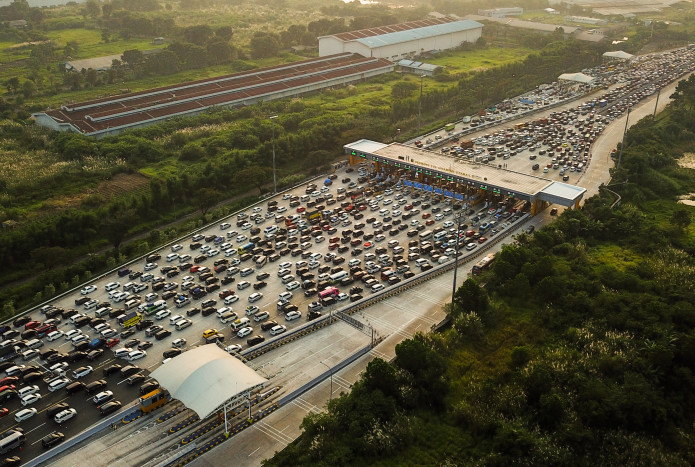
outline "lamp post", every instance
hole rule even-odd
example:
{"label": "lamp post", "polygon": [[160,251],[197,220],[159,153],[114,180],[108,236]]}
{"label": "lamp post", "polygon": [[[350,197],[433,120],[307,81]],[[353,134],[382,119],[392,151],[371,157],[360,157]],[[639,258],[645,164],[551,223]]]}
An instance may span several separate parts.
{"label": "lamp post", "polygon": [[459,255],[460,235],[461,225],[465,217],[465,211],[463,207],[457,211],[455,218],[457,225],[456,239],[457,239],[455,251],[455,264],[453,280],[452,289],[452,295],[451,299],[452,307],[454,306],[454,301],[456,289]]}
{"label": "lamp post", "polygon": [[631,109],[631,106],[628,106],[627,111],[625,126],[620,149],[617,166],[616,165],[616,170],[620,169],[621,160],[624,147],[625,143],[626,134],[628,127],[629,118]]}
{"label": "lamp post", "polygon": [[420,91],[419,101],[418,116],[418,136],[420,135],[421,123],[421,112],[422,104],[423,84],[423,78],[426,76],[423,74],[424,75],[420,75],[421,80]]}
{"label": "lamp post", "polygon": [[274,128],[274,124],[271,120],[278,118],[277,114],[269,117],[271,121],[272,137],[272,155],[273,177],[274,189],[273,193],[277,193],[276,167],[276,158],[275,145]]}
{"label": "lamp post", "polygon": [[333,372],[332,371],[332,367],[330,367],[325,363],[322,361],[320,361],[320,363],[328,368],[330,373],[330,388],[329,401],[332,400],[332,392],[333,394],[332,386],[333,388],[332,380],[332,376]]}

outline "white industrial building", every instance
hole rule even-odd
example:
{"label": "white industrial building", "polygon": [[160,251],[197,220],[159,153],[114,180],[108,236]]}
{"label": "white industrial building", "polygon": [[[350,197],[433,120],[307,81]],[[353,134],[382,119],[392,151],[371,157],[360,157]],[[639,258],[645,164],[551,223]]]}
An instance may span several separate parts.
{"label": "white industrial building", "polygon": [[487,9],[482,9],[478,10],[478,14],[482,16],[487,16],[492,17],[503,18],[511,16],[521,16],[524,12],[523,8],[519,7],[505,7],[501,8]]}
{"label": "white industrial building", "polygon": [[360,54],[365,57],[383,58],[394,62],[404,58],[411,58],[427,52],[456,48],[465,42],[475,42],[480,38],[483,25],[473,20],[458,20],[453,18],[446,17],[442,18],[430,18],[423,20],[341,33],[333,35],[319,37],[319,57],[348,52]]}

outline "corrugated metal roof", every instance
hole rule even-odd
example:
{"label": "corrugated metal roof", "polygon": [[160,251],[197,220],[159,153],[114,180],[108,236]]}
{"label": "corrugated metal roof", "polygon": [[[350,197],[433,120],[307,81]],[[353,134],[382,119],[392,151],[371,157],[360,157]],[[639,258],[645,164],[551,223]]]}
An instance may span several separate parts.
{"label": "corrugated metal roof", "polygon": [[420,28],[428,26],[454,22],[458,20],[454,18],[448,17],[443,17],[441,18],[427,18],[415,21],[371,28],[351,31],[336,34],[332,36],[345,42],[367,37],[385,34],[393,32]]}
{"label": "corrugated metal roof", "polygon": [[421,62],[404,59],[397,62],[397,65],[403,67],[420,70],[429,71],[433,72],[442,67],[441,66],[432,64],[425,63]]}
{"label": "corrugated metal roof", "polygon": [[484,27],[481,23],[471,20],[463,20],[453,22],[394,32],[373,36],[356,39],[356,42],[359,42],[371,48],[380,47],[447,34],[476,29]]}

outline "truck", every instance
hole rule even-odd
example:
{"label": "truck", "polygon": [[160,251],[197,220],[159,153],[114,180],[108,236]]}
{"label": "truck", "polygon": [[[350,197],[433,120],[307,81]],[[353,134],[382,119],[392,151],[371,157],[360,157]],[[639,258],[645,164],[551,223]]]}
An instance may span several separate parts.
{"label": "truck", "polygon": [[465,140],[460,143],[460,147],[463,149],[473,148],[474,144],[472,140]]}
{"label": "truck", "polygon": [[131,311],[122,315],[118,316],[117,320],[119,325],[124,328],[127,328],[135,325],[142,320],[142,315],[136,311]]}

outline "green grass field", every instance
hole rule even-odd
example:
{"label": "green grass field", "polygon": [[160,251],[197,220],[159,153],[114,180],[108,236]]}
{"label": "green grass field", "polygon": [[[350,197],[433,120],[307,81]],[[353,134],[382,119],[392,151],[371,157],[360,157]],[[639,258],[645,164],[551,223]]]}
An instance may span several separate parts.
{"label": "green grass field", "polygon": [[451,73],[457,73],[473,71],[480,71],[488,68],[492,68],[525,59],[529,55],[535,51],[529,48],[519,47],[514,48],[498,48],[492,47],[463,52],[450,53],[452,52],[443,53],[439,56],[427,59],[425,62],[443,66]]}

